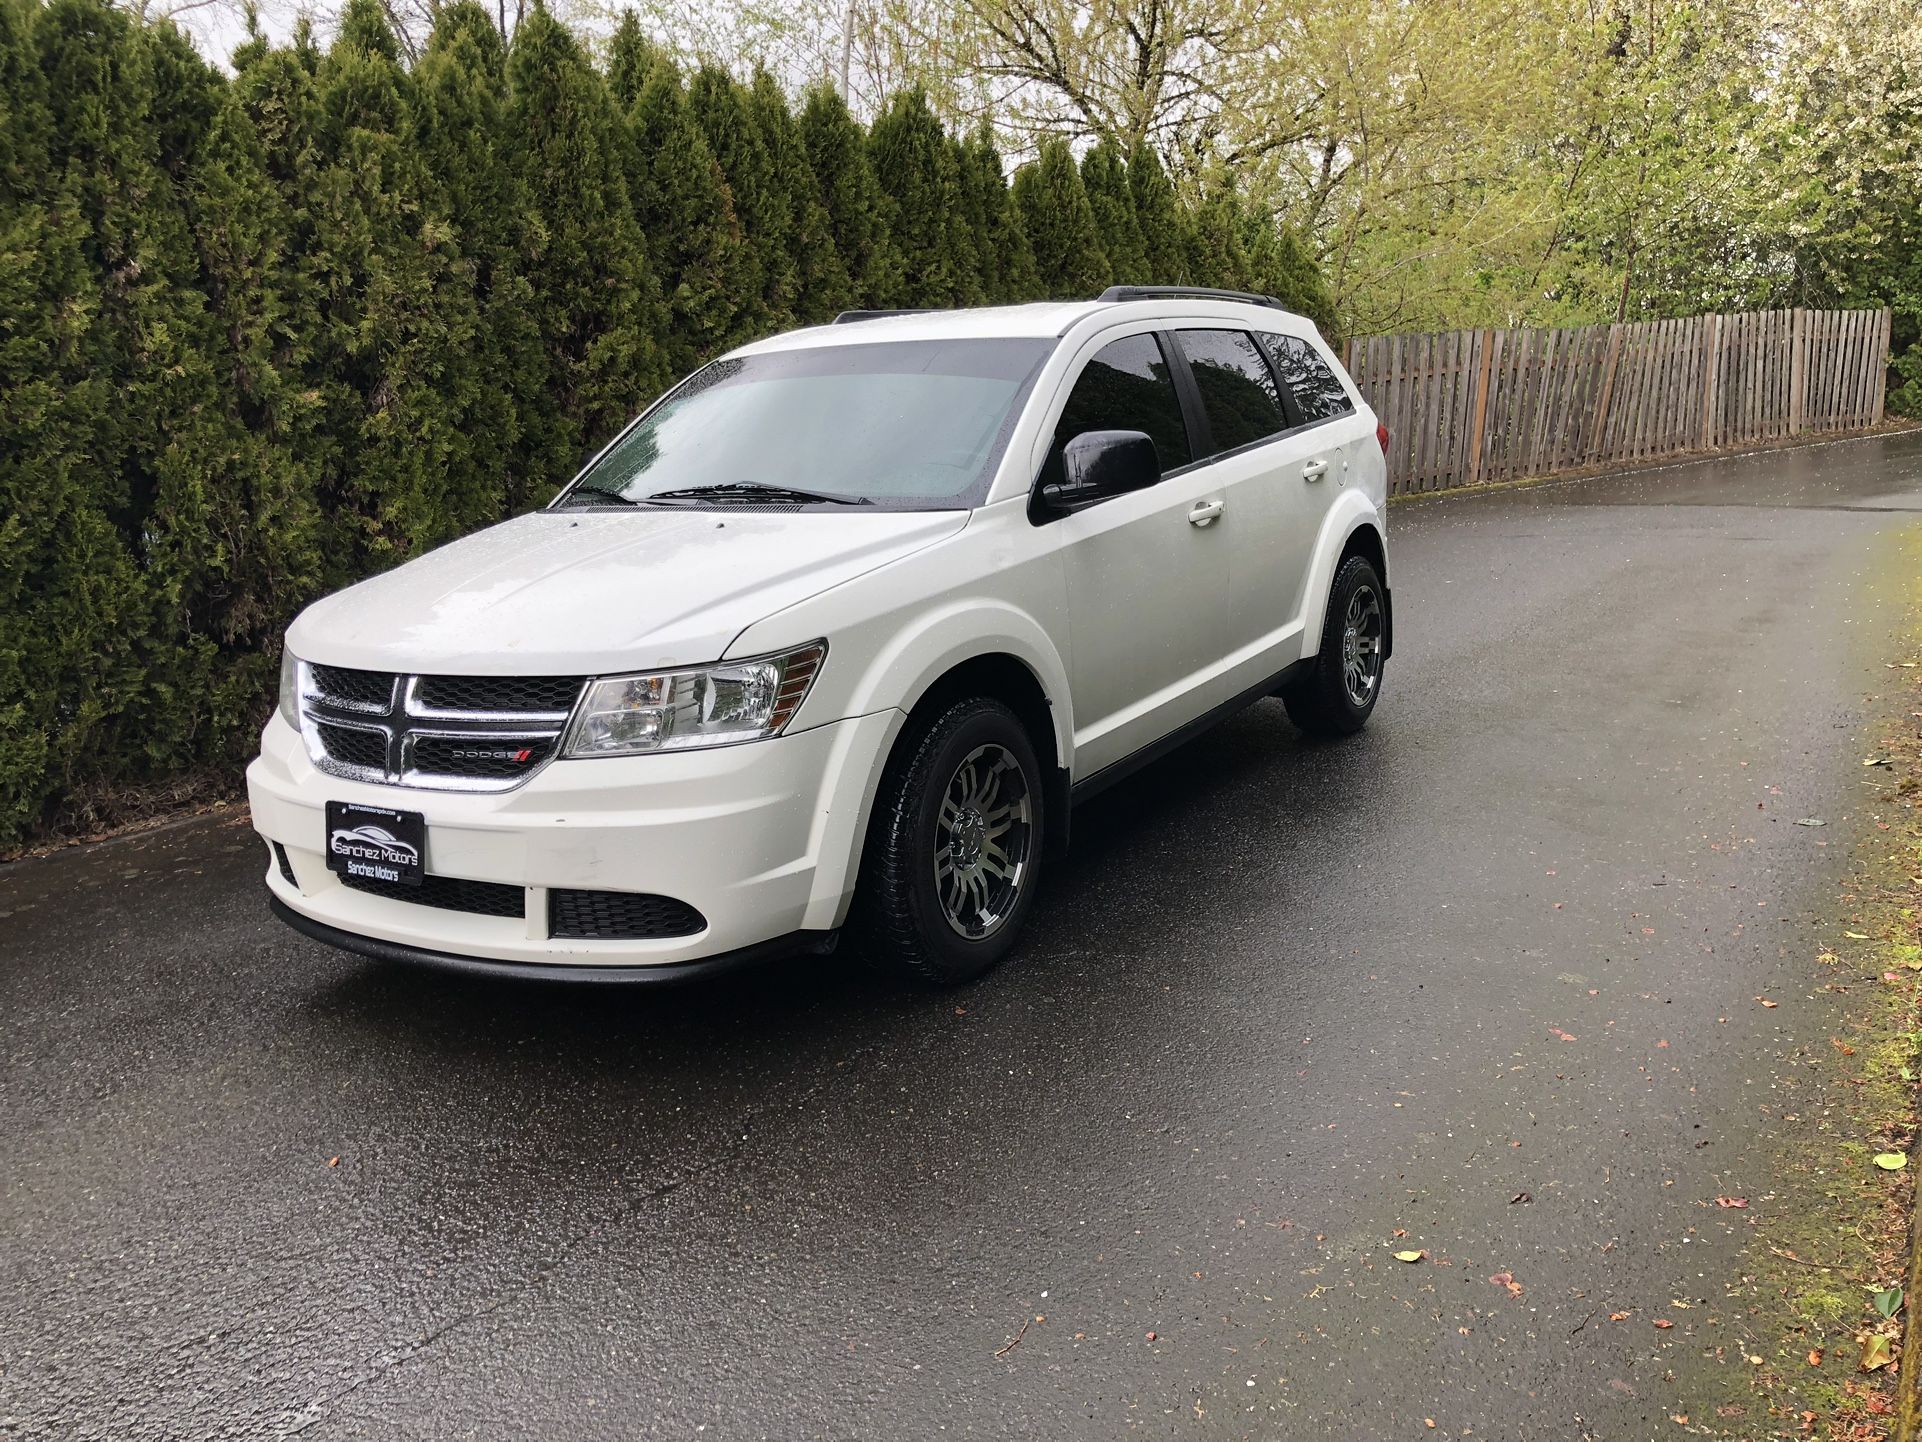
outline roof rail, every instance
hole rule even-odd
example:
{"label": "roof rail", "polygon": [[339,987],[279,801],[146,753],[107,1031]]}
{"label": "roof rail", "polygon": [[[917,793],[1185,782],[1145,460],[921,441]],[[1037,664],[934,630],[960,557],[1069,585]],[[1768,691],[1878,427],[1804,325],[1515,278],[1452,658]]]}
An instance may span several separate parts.
{"label": "roof rail", "polygon": [[837,325],[855,323],[871,320],[903,315],[931,313],[932,308],[896,308],[894,309],[847,310],[836,315],[831,323]]}
{"label": "roof rail", "polygon": [[1220,300],[1259,305],[1279,309],[1287,309],[1276,297],[1252,293],[1195,286],[1150,286],[1116,285],[1108,288],[1097,298],[1100,302],[1115,302],[1156,299],[1188,298]]}

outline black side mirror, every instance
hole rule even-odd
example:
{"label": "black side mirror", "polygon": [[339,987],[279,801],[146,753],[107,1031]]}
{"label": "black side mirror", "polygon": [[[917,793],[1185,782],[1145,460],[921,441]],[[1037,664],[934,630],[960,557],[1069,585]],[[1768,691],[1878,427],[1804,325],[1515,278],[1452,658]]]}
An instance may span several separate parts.
{"label": "black side mirror", "polygon": [[1048,467],[1054,473],[1042,482],[1037,497],[1041,510],[1050,515],[1064,515],[1119,495],[1156,485],[1163,475],[1155,445],[1147,434],[1127,429],[1082,432],[1067,442],[1060,454],[1058,466]]}

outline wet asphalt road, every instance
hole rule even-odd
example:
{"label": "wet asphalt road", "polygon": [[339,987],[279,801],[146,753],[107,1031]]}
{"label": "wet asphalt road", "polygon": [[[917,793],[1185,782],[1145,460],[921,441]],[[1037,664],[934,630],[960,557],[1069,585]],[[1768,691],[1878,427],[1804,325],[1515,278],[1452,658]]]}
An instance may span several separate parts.
{"label": "wet asphalt road", "polygon": [[[1769,1187],[1765,1106],[1787,1057],[1828,1025],[1806,982],[1810,927],[1859,805],[1856,739],[1894,617],[1883,580],[1897,529],[1922,523],[1922,437],[1907,435],[1401,509],[1392,515],[1399,646],[1374,724],[1352,743],[1310,748],[1266,702],[1091,806],[1016,964],[958,995],[901,995],[831,961],[663,996],[506,987],[380,968],[306,942],[268,918],[245,824],[211,820],[0,871],[0,1436],[91,1438],[671,1438],[1675,1436],[1667,1414],[1740,1383],[1712,1353],[1761,1322],[1711,1314],[1740,1261],[1742,1216],[1704,1203]],[[1689,1297],[1704,1303],[1663,1334],[1638,1320]]]}

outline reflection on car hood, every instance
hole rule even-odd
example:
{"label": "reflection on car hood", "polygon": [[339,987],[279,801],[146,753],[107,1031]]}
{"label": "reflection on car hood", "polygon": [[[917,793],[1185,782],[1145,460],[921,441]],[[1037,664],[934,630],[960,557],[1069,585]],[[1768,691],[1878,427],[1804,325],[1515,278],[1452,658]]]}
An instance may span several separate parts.
{"label": "reflection on car hood", "polygon": [[440,674],[600,674],[719,660],[745,626],[954,533],[966,525],[966,511],[754,513],[647,509],[628,512],[543,511],[491,527],[322,600],[303,611],[288,633],[289,648],[302,659],[349,667]]}

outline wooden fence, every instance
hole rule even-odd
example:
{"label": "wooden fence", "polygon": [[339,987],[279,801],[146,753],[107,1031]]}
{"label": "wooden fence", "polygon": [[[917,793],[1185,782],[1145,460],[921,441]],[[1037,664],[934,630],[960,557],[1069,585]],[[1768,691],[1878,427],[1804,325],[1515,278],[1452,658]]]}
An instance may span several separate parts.
{"label": "wooden fence", "polygon": [[1361,390],[1390,432],[1390,493],[1406,494],[1754,443],[1803,434],[1864,428],[1882,420],[1890,311],[1800,309],[1565,329],[1513,329],[1354,338],[1347,343],[1345,361]]}

